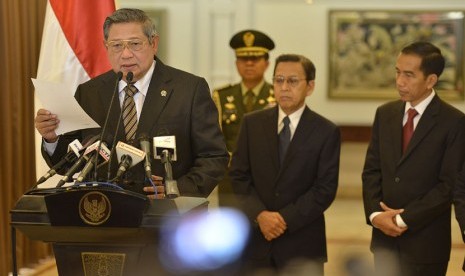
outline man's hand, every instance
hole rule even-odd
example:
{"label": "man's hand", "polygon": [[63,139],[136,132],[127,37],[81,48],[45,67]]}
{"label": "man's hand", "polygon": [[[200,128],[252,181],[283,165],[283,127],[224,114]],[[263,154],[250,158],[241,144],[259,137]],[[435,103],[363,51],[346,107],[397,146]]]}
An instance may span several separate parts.
{"label": "man's hand", "polygon": [[278,212],[262,211],[257,217],[257,222],[260,228],[260,229],[266,240],[270,241],[278,237],[284,233],[287,228],[286,223],[283,218]]}
{"label": "man's hand", "polygon": [[49,111],[44,109],[39,109],[37,112],[35,119],[35,127],[40,134],[45,140],[46,142],[53,143],[57,141],[58,137],[55,132],[57,128],[60,121],[57,117],[57,115],[53,114]]}
{"label": "man's hand", "polygon": [[390,208],[381,201],[380,206],[385,211],[375,216],[372,221],[373,226],[381,230],[385,234],[392,237],[398,237],[404,233],[408,228],[403,228],[399,227],[396,223],[396,215],[400,214],[405,210],[401,209],[394,209]]}
{"label": "man's hand", "polygon": [[149,193],[147,196],[148,198],[153,199],[161,199],[165,198],[165,188],[163,184],[163,178],[159,176],[153,175],[152,176],[152,182],[154,183],[155,187],[153,186],[148,186],[143,188],[144,192]]}

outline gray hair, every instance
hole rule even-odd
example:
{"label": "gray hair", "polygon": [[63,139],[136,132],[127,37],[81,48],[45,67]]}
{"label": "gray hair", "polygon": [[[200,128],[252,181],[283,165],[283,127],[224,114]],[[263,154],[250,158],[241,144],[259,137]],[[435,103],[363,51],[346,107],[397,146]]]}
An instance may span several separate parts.
{"label": "gray hair", "polygon": [[143,33],[148,37],[150,44],[152,38],[158,35],[155,27],[152,21],[144,11],[137,9],[122,8],[117,10],[112,14],[106,18],[103,25],[104,37],[105,41],[108,41],[109,31],[110,27],[114,24],[123,23],[141,23],[143,26]]}

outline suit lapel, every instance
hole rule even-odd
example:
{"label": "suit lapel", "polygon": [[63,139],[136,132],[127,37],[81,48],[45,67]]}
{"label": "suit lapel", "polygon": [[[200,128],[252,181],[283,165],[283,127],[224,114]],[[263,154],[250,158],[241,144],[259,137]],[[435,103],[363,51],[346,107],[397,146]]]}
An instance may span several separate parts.
{"label": "suit lapel", "polygon": [[136,137],[138,137],[143,133],[150,133],[150,131],[157,121],[166,104],[173,92],[174,88],[171,82],[172,78],[166,69],[166,66],[157,58],[155,67],[140,116],[140,120],[137,128]]}
{"label": "suit lapel", "polygon": [[440,102],[437,94],[432,100],[425,110],[424,114],[421,117],[419,121],[404,155],[403,156],[401,161],[408,157],[411,153],[418,145],[424,138],[433,128],[437,124],[435,118],[439,111],[440,107]]}
{"label": "suit lapel", "polygon": [[389,134],[390,132],[391,137],[390,141],[393,145],[394,154],[395,160],[400,160],[402,157],[402,124],[405,106],[405,103],[399,100],[398,103],[391,111],[392,113],[388,115],[388,123],[386,124],[390,126]]}
{"label": "suit lapel", "polygon": [[278,147],[278,136],[277,132],[278,118],[278,108],[276,107],[269,110],[266,114],[267,118],[262,125],[265,136],[266,137],[268,150],[267,151],[271,157],[272,163],[276,171],[278,171],[280,166],[279,162]]}
{"label": "suit lapel", "polygon": [[311,138],[309,137],[313,132],[316,129],[317,125],[312,118],[312,111],[306,106],[303,112],[298,125],[296,129],[288,149],[282,166],[280,172],[280,174],[287,168],[288,164],[292,163],[292,159],[299,150],[300,145],[311,142]]}

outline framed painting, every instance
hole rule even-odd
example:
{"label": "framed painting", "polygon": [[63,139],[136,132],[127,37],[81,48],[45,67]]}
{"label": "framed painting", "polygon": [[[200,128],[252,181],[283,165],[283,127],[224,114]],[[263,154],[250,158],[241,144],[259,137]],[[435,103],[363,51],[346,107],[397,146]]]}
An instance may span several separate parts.
{"label": "framed painting", "polygon": [[398,97],[395,82],[396,73],[395,68],[396,59],[402,48],[412,42],[417,41],[428,41],[439,47],[446,60],[445,68],[435,88],[438,94],[445,100],[464,100],[464,11],[384,11],[364,10],[360,11],[338,10],[331,10],[329,14],[330,45],[329,50],[329,97],[345,99],[390,99]]}

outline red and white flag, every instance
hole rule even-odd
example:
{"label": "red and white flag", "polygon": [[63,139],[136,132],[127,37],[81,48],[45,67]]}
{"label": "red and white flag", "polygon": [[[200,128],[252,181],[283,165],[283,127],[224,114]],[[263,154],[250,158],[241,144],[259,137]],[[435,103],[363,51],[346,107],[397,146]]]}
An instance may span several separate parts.
{"label": "red and white flag", "polygon": [[[55,82],[65,83],[74,92],[78,85],[98,75],[107,71],[111,68],[109,64],[104,46],[103,25],[105,18],[111,14],[115,9],[115,0],[49,0],[47,4],[37,75],[37,79]],[[36,155],[37,171],[38,175],[42,175],[47,169],[41,161],[40,146],[40,137],[38,134]],[[40,107],[40,103],[36,102],[36,110]]]}

